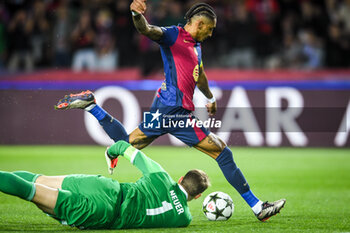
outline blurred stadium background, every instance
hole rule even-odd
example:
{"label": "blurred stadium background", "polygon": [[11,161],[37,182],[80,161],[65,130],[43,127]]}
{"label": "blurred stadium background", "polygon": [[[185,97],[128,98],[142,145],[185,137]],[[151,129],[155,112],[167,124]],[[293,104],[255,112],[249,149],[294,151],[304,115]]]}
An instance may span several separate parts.
{"label": "blurred stadium background", "polygon": [[[144,151],[164,166],[174,178],[182,174],[182,168],[193,168],[194,164],[207,171],[212,179],[211,191],[221,190],[231,194],[236,205],[235,220],[225,224],[208,223],[200,212],[201,201],[192,204],[195,220],[191,226],[193,231],[212,232],[212,226],[219,232],[230,232],[232,227],[241,232],[269,232],[308,231],[312,232],[349,231],[349,198],[350,185],[349,181],[350,77],[350,0],[215,0],[207,2],[215,8],[219,20],[213,36],[202,44],[204,65],[212,90],[218,101],[219,110],[216,117],[226,123],[222,130],[213,129],[233,148],[235,157],[256,192],[270,199],[285,197],[289,200],[283,218],[278,218],[270,225],[258,224],[235,191],[229,187],[214,162],[193,149],[174,147],[182,144],[166,134],[151,145],[168,145],[168,147],[149,147]],[[158,45],[135,32],[129,10],[130,0],[5,0],[0,3],[0,170],[29,170],[51,175],[72,173],[107,174],[101,155],[105,146],[111,143],[96,121],[81,110],[55,111],[53,107],[63,95],[88,89],[95,91],[98,102],[122,122],[130,133],[141,121],[164,77]],[[0,194],[0,231],[31,230],[63,230],[47,220],[43,226],[40,212],[16,199]],[[164,26],[183,22],[183,15],[194,1],[176,0],[148,0],[147,19],[153,24]],[[208,117],[203,110],[206,100],[200,93],[196,93],[194,100],[198,110],[195,114],[202,118]],[[125,181],[140,174],[122,164],[118,179]],[[31,213],[32,218],[19,211],[24,207]],[[56,164],[55,171],[46,165]],[[190,160],[184,164],[178,161]],[[22,229],[17,225],[27,225]]]}
{"label": "blurred stadium background", "polygon": [[[299,1],[281,0],[236,0],[232,1],[207,1],[217,10],[218,22],[213,37],[203,43],[204,63],[209,81],[218,100],[220,110],[217,117],[228,122],[222,130],[216,131],[232,146],[330,146],[349,147],[348,135],[350,74],[350,0]],[[89,89],[97,92],[99,101],[131,131],[142,119],[142,111],[147,110],[163,78],[163,73],[158,45],[139,35],[133,26],[129,10],[130,0],[71,0],[39,0],[33,1],[9,0],[0,2],[0,71],[1,123],[0,144],[106,144],[110,143],[97,124],[81,111],[55,112],[52,107],[63,94]],[[164,26],[183,22],[184,13],[194,1],[167,0],[163,1],[149,0],[146,16],[152,24]],[[175,139],[166,136],[154,143],[180,145]],[[206,100],[198,92],[195,97],[196,106],[204,106]],[[207,117],[198,109],[197,116]],[[283,111],[287,106],[294,111]]]}
{"label": "blurred stadium background", "polygon": [[[76,71],[83,69],[102,71],[113,71],[127,67],[141,67],[142,78],[160,69],[160,59],[158,47],[145,38],[140,37],[132,25],[129,9],[130,0],[36,0],[32,1],[16,0],[7,0],[0,3],[0,67],[4,72],[31,71],[50,69],[72,68]],[[203,44],[205,68],[216,67],[275,70],[280,68],[310,70],[329,68],[345,68],[349,66],[350,4],[348,0],[240,0],[216,0],[207,2],[214,7],[218,16],[217,26],[213,37]],[[184,23],[183,15],[195,1],[175,0],[149,0],[146,16],[151,24],[162,26]],[[152,55],[153,59],[145,59]]]}

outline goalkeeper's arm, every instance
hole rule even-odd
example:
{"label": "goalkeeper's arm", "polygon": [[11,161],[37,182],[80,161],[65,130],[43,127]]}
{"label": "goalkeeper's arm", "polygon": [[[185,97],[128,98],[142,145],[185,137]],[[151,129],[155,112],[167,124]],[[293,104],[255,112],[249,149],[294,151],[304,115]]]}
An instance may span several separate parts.
{"label": "goalkeeper's arm", "polygon": [[107,151],[109,157],[111,158],[115,158],[121,155],[127,159],[140,170],[144,174],[159,172],[164,172],[164,169],[156,162],[149,158],[142,152],[132,146],[128,143],[124,141],[120,140],[111,146]]}

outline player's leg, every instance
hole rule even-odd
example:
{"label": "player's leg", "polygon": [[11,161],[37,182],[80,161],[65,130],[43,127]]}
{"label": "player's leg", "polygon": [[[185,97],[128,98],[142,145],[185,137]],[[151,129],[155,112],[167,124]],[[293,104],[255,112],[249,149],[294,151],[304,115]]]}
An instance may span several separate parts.
{"label": "player's leg", "polygon": [[25,200],[31,201],[33,199],[35,192],[35,187],[34,183],[27,181],[24,179],[10,172],[0,171],[0,181],[1,179],[0,186],[0,191],[7,194],[16,196],[21,198]]}
{"label": "player's leg", "polygon": [[50,214],[54,214],[53,210],[55,206],[58,194],[58,190],[50,188],[46,186],[39,184],[35,184],[24,179],[10,172],[6,172],[0,171],[0,191],[10,195],[16,196],[28,201],[32,201],[40,207],[41,206],[43,210]]}
{"label": "player's leg", "polygon": [[135,130],[130,133],[129,138],[129,143],[133,146],[138,149],[142,149],[147,146],[151,143],[153,142],[156,137],[157,136],[147,136],[140,128],[136,128]]}
{"label": "player's leg", "polygon": [[93,115],[99,122],[99,123],[103,128],[104,130],[112,140],[116,142],[120,140],[123,140],[129,142],[129,136],[121,122],[116,119],[110,115],[110,114],[97,104],[94,103],[83,109]]}
{"label": "player's leg", "polygon": [[[234,162],[231,150],[227,147],[225,143],[213,133],[210,133],[208,136],[196,145],[194,147],[199,150],[207,154],[216,160],[225,177],[230,184],[238,191],[250,206],[253,207],[259,202],[259,199],[254,196],[250,190],[250,188],[246,180],[241,171]],[[262,203],[260,200],[260,207]]]}
{"label": "player's leg", "polygon": [[124,127],[118,120],[114,118],[107,112],[103,108],[96,104],[95,97],[91,91],[83,91],[83,92],[75,94],[66,95],[63,99],[60,99],[55,107],[55,109],[63,110],[68,109],[83,109],[91,114],[98,120],[100,124],[111,139],[115,141],[124,140],[128,142],[129,141],[129,137]]}
{"label": "player's leg", "polygon": [[[49,176],[44,176],[30,172],[26,171],[14,171],[12,173],[20,177],[25,180],[30,182],[44,184],[40,180],[46,179],[44,178]],[[52,181],[54,181],[51,179],[50,178],[51,182],[47,183],[46,181],[47,185],[46,186],[53,188],[60,188],[60,187],[55,180],[54,184]],[[36,202],[37,207],[45,212],[49,213],[51,212],[50,209],[44,206],[37,203]],[[37,181],[40,176],[39,182],[37,182]]]}
{"label": "player's leg", "polygon": [[[174,128],[170,133],[188,145],[192,146],[201,151],[205,153],[217,161],[219,166],[228,182],[242,195],[246,193],[250,193],[248,205],[253,206],[260,202],[260,207],[262,203],[250,192],[249,186],[240,170],[236,165],[233,159],[232,152],[221,139],[204,127],[199,127],[195,124],[192,125],[188,127],[182,128]],[[196,122],[197,118],[189,115],[189,120]],[[184,115],[185,113],[179,112],[179,115]],[[178,120],[184,120],[183,118]]]}
{"label": "player's leg", "polygon": [[56,204],[59,192],[59,190],[55,188],[53,188],[40,184],[35,183],[35,185],[36,191],[33,200],[32,198],[32,202],[36,204],[38,208],[45,212],[54,216],[55,216],[55,212],[54,211]]}
{"label": "player's leg", "polygon": [[58,189],[62,189],[62,185],[63,181],[64,180],[66,176],[47,176],[41,175],[40,177],[39,175],[35,181],[35,184],[39,184],[44,185],[48,187]]}
{"label": "player's leg", "polygon": [[141,149],[149,145],[156,137],[152,136],[148,136],[142,131],[141,131],[139,127],[134,130],[128,135],[123,125],[116,119],[109,114],[102,108],[98,105],[92,104],[84,109],[91,113],[97,119],[104,130],[109,136],[113,140],[116,142],[120,140],[123,140],[129,143],[138,149]]}
{"label": "player's leg", "polygon": [[[233,159],[232,152],[221,139],[211,132],[208,136],[196,145],[194,147],[199,150],[207,154],[216,160],[223,173],[225,177],[232,186],[238,191],[251,207],[258,203],[259,201],[254,195],[250,195],[248,199],[245,198],[246,193],[251,193],[250,188],[247,182],[242,173],[235,163]],[[263,203],[261,201],[260,205]]]}
{"label": "player's leg", "polygon": [[25,171],[16,171],[12,172],[12,173],[22,178],[27,181],[32,182],[34,182],[35,184],[36,179],[40,176],[41,176],[40,174],[36,174],[31,172]]}
{"label": "player's leg", "polygon": [[51,199],[56,198],[56,193],[57,189],[61,189],[63,180],[67,176],[47,176],[33,173],[26,171],[16,171],[12,173],[18,176],[27,181],[35,183],[36,187],[36,193],[32,201],[37,205],[37,207],[47,213],[54,215],[53,211],[54,205],[51,203],[56,203],[56,201]]}
{"label": "player's leg", "polygon": [[207,154],[216,160],[225,177],[230,184],[239,192],[242,197],[252,209],[257,218],[262,221],[266,221],[270,217],[278,213],[285,203],[284,199],[271,203],[266,202],[264,203],[255,196],[251,190],[249,185],[241,171],[234,162],[231,150],[230,150],[222,140],[211,132],[208,136],[196,145],[194,147],[199,150]]}
{"label": "player's leg", "polygon": [[118,120],[114,118],[106,111],[100,106],[96,104],[95,97],[91,91],[83,91],[82,93],[66,95],[63,99],[59,100],[55,108],[63,110],[68,109],[83,109],[91,114],[98,120],[100,124],[111,139],[115,141],[123,140],[128,142],[132,145],[138,149],[142,149],[151,143],[154,139],[160,135],[158,131],[145,134],[144,129],[140,130],[140,126],[133,131],[130,135],[128,135],[123,125]]}

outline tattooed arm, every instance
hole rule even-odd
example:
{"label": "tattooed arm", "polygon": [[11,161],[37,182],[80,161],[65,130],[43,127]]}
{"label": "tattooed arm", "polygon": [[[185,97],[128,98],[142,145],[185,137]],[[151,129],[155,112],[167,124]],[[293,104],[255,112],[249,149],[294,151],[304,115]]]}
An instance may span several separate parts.
{"label": "tattooed arm", "polygon": [[139,33],[146,36],[152,40],[158,40],[162,38],[163,32],[160,27],[148,24],[148,23],[144,16],[140,14],[139,15],[133,16],[133,21],[135,26]]}
{"label": "tattooed arm", "polygon": [[146,19],[146,18],[141,14],[145,12],[146,8],[146,0],[133,0],[133,1],[130,6],[130,9],[133,13],[133,22],[138,32],[144,35],[153,40],[158,40],[162,38],[163,32],[160,27],[152,25],[149,24]]}

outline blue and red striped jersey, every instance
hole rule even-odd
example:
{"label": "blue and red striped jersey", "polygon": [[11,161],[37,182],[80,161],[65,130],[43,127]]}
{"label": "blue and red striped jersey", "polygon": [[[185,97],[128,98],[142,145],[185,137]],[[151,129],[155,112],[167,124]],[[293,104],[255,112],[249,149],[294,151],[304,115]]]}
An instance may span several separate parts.
{"label": "blue and red striped jersey", "polygon": [[193,97],[195,87],[198,80],[200,67],[202,66],[202,55],[200,43],[195,41],[187,31],[186,32],[182,26],[171,26],[169,27],[162,27],[163,35],[159,41],[156,41],[160,46],[162,58],[164,65],[165,79],[158,91],[157,95],[162,103],[168,106],[181,106],[186,109],[192,111],[194,110]]}

